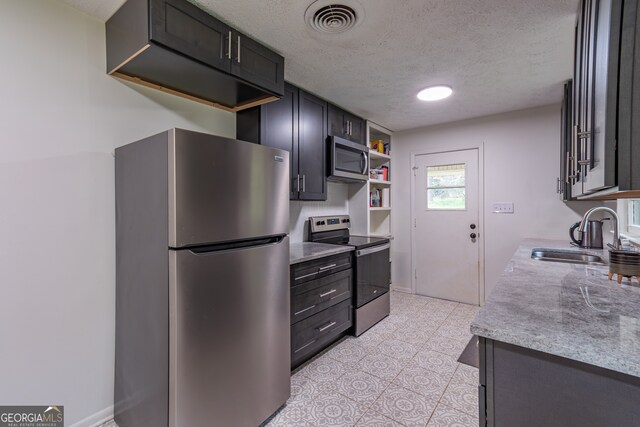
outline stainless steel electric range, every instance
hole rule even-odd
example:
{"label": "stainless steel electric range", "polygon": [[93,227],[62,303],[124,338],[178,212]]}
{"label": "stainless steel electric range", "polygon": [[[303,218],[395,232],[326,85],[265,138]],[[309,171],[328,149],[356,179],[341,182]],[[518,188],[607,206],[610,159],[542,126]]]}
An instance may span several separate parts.
{"label": "stainless steel electric range", "polygon": [[391,280],[390,267],[390,240],[387,238],[367,236],[356,236],[350,235],[349,230],[351,222],[348,215],[310,217],[310,241],[315,242],[351,246],[355,247],[354,268],[354,276],[355,336],[360,335],[384,318],[390,313],[390,297],[389,293]]}

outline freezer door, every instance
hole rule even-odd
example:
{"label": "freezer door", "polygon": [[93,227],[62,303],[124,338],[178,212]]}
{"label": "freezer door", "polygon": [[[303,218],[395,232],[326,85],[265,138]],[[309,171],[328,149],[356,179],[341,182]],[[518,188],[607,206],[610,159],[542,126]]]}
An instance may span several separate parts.
{"label": "freezer door", "polygon": [[174,248],[284,234],[288,234],[289,220],[289,152],[240,141],[179,129],[172,129],[169,138],[169,246]]}
{"label": "freezer door", "polygon": [[278,243],[240,249],[197,254],[189,250],[170,250],[170,390],[169,409],[170,427],[199,426],[237,426],[255,427],[283,405],[290,395],[290,336],[289,313],[289,241],[287,236]]}

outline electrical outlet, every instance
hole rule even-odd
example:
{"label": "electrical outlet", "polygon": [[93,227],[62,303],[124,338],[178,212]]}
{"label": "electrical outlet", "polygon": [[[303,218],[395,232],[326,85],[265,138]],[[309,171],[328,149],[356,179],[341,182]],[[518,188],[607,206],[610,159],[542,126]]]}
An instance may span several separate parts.
{"label": "electrical outlet", "polygon": [[492,203],[492,209],[493,213],[514,213],[514,203],[512,202],[500,202],[496,203]]}

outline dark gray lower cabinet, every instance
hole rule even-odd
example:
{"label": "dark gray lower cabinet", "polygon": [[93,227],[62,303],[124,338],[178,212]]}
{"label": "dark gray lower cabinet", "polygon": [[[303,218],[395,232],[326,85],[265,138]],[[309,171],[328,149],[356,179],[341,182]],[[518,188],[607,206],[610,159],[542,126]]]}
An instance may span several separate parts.
{"label": "dark gray lower cabinet", "polygon": [[352,299],[353,271],[351,267],[351,253],[345,253],[291,266],[291,363],[293,369],[312,357],[334,342],[346,335],[353,324],[353,310]]}
{"label": "dark gray lower cabinet", "polygon": [[584,363],[480,337],[480,377],[479,392],[480,426],[499,427],[581,427],[640,426],[640,379]]}

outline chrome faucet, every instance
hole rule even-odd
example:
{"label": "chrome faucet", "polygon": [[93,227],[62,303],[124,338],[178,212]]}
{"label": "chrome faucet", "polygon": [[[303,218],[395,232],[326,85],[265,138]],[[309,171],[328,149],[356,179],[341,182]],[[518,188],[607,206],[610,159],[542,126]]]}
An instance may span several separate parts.
{"label": "chrome faucet", "polygon": [[598,211],[604,211],[610,213],[612,217],[612,226],[614,234],[613,241],[613,248],[617,250],[621,249],[622,245],[620,240],[620,236],[619,219],[617,213],[613,209],[606,207],[602,206],[592,208],[586,212],[582,220],[578,229],[579,233],[584,233],[587,224],[592,214]]}

